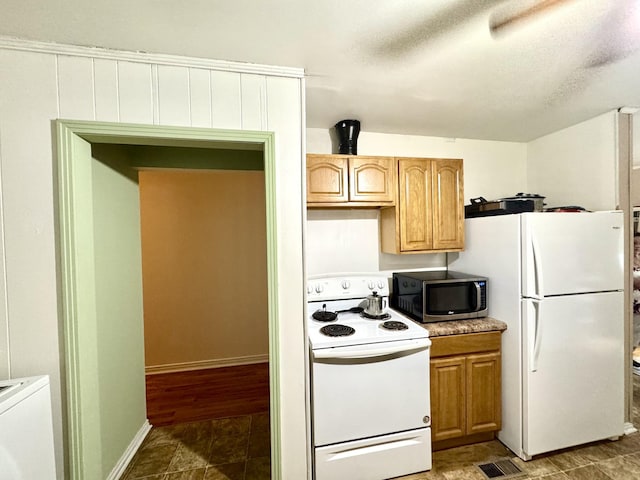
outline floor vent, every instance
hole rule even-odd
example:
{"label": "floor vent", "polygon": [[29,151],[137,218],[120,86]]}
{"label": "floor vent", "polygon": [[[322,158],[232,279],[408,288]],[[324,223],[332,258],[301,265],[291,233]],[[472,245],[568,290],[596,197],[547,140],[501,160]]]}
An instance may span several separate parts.
{"label": "floor vent", "polygon": [[487,479],[509,479],[519,477],[526,474],[508,458],[503,458],[490,463],[484,463],[476,465]]}

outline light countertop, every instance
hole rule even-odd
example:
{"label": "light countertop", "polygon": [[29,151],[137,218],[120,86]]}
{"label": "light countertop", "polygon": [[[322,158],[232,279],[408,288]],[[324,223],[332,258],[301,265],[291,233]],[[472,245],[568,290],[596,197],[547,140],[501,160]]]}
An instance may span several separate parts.
{"label": "light countertop", "polygon": [[485,317],[481,318],[426,323],[420,325],[429,331],[430,337],[486,332],[495,331],[503,331],[507,329],[506,323],[490,317]]}

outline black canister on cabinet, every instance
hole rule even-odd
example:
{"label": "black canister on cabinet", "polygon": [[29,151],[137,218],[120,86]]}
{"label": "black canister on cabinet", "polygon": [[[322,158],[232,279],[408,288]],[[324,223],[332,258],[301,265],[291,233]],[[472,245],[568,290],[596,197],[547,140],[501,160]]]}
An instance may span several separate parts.
{"label": "black canister on cabinet", "polygon": [[341,120],[335,124],[335,128],[339,141],[339,154],[344,154],[357,155],[357,141],[360,129],[360,122],[357,120]]}

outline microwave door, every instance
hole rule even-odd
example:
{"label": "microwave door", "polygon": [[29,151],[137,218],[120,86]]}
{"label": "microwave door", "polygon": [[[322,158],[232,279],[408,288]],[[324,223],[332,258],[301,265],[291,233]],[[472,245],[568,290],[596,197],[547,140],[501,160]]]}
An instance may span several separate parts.
{"label": "microwave door", "polygon": [[424,291],[426,299],[424,312],[431,315],[453,315],[463,313],[468,313],[475,310],[476,297],[473,285],[476,282],[465,282],[463,283],[446,283],[434,285],[425,285]]}
{"label": "microwave door", "polygon": [[468,281],[470,282],[449,283],[445,283],[437,285],[431,284],[425,284],[423,292],[423,315],[425,321],[433,321],[450,320],[481,317],[487,315],[486,300],[486,281]]}

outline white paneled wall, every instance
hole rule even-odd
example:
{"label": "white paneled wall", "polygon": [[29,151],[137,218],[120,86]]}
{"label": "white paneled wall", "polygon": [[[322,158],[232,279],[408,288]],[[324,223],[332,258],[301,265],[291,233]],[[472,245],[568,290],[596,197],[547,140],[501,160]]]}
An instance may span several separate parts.
{"label": "white paneled wall", "polygon": [[[2,237],[4,241],[4,271],[6,303],[0,314],[0,331],[7,332],[5,344],[0,349],[7,352],[0,361],[0,372],[5,379],[9,375],[16,377],[48,372],[52,377],[52,395],[56,397],[59,410],[60,390],[57,302],[55,284],[56,280],[53,213],[52,124],[48,119],[57,117],[59,109],[58,103],[57,58],[50,55],[0,50],[0,166],[2,181],[1,192],[3,219]],[[56,418],[56,428],[61,429],[61,420]]]}
{"label": "white paneled wall", "polygon": [[120,117],[119,111],[118,90],[118,62],[113,60],[103,59],[93,59],[93,77],[95,108],[95,119],[99,121],[112,122],[118,122]]}
{"label": "white paneled wall", "polygon": [[157,83],[154,83],[154,65],[121,61],[116,64],[117,70],[117,86],[118,90],[119,122],[132,123],[159,124],[158,113],[159,108],[157,94]]}
{"label": "white paneled wall", "polygon": [[58,118],[130,123],[275,131],[279,256],[278,261],[280,352],[281,365],[287,366],[281,373],[282,430],[282,477],[295,479],[307,477],[305,398],[305,344],[302,318],[303,314],[302,222],[303,83],[301,70],[101,50],[0,38],[0,177],[2,181],[0,255],[0,316],[0,378],[47,374],[51,375],[58,478],[63,479],[63,398],[59,309],[57,293],[54,204],[55,194],[55,169],[54,120]]}
{"label": "white paneled wall", "polygon": [[200,68],[189,68],[188,82],[189,94],[189,102],[191,125],[195,127],[208,127],[213,126],[212,119],[212,83],[211,78],[214,72]]}
{"label": "white paneled wall", "polygon": [[[159,66],[155,67],[154,72],[156,77],[155,82],[157,85],[157,101],[153,103],[158,105],[158,123],[182,126],[192,126],[190,111],[192,93],[190,89],[190,73],[188,68],[172,66]],[[203,101],[196,98],[195,103]]]}
{"label": "white paneled wall", "polygon": [[212,127],[226,129],[240,129],[242,126],[242,109],[241,92],[239,78],[237,74],[230,72],[217,72],[211,72],[211,105]]}
{"label": "white paneled wall", "polygon": [[261,75],[255,75],[245,74],[240,77],[241,82],[242,118],[242,128],[250,130],[265,130],[267,125],[266,108],[266,84],[265,77]]}
{"label": "white paneled wall", "polygon": [[59,55],[57,59],[58,91],[59,101],[60,117],[67,119],[90,119],[95,120],[94,81],[93,63],[91,59],[85,58]]}
{"label": "white paneled wall", "polygon": [[266,75],[211,70],[203,68],[195,68],[63,55],[56,55],[60,118],[118,122],[253,130],[264,131],[268,127]]}

